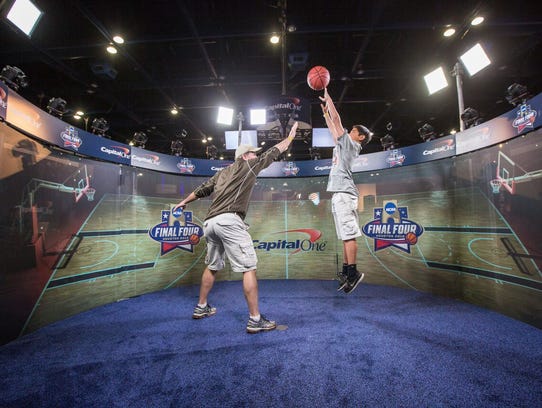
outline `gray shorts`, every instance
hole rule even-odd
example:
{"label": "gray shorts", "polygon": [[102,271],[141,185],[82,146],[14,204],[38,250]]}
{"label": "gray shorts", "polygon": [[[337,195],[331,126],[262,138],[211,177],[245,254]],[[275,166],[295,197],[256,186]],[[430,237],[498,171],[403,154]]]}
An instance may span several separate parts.
{"label": "gray shorts", "polygon": [[343,240],[349,240],[361,236],[361,231],[359,227],[359,222],[357,209],[358,207],[358,197],[347,193],[334,193],[332,197],[332,212],[334,219],[338,239]]}
{"label": "gray shorts", "polygon": [[210,270],[216,271],[224,269],[226,255],[234,272],[245,272],[256,269],[257,262],[257,258],[252,238],[248,232],[249,227],[236,213],[224,213],[207,220],[204,223],[204,233],[207,243],[207,252],[205,262]]}

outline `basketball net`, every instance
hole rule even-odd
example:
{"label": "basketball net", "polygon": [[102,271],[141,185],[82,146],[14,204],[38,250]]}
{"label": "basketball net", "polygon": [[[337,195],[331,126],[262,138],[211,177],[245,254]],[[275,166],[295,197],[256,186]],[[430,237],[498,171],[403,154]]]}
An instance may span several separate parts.
{"label": "basketball net", "polygon": [[495,194],[499,193],[501,187],[502,181],[498,179],[494,179],[489,182],[493,192]]}

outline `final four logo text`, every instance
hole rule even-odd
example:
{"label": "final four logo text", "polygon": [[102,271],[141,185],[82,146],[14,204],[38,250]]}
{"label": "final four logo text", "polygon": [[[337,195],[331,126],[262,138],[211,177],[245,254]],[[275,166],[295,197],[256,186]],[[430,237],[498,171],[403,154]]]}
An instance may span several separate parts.
{"label": "final four logo text", "polygon": [[192,212],[179,210],[174,211],[172,210],[162,210],[162,222],[156,225],[149,230],[149,235],[152,239],[161,243],[161,256],[177,248],[193,253],[194,246],[198,244],[203,235],[203,231],[202,227],[192,222]]}
{"label": "final four logo text", "polygon": [[408,219],[408,207],[398,207],[396,200],[383,201],[383,208],[374,208],[374,220],[364,225],[362,230],[364,234],[370,238],[374,239],[374,252],[390,247],[396,247],[403,251],[410,253],[410,246],[417,243],[424,230],[420,225]]}

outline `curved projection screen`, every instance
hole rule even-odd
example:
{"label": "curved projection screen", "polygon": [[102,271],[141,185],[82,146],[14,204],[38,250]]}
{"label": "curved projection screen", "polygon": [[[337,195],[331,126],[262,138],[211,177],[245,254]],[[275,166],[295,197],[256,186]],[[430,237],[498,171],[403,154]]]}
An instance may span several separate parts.
{"label": "curved projection screen", "polygon": [[[50,149],[0,123],[2,145],[0,171],[2,198],[0,206],[3,236],[2,255],[2,308],[8,317],[1,332],[12,338],[82,311],[121,299],[171,287],[198,283],[204,266],[205,243],[200,230],[210,201],[202,200],[191,203],[179,220],[171,216],[170,208],[206,178],[167,174],[85,159]],[[536,131],[497,146],[447,159],[379,171],[354,174],[359,193],[359,220],[365,234],[358,240],[358,268],[366,273],[365,283],[397,286],[465,300],[541,327],[542,285],[540,245],[542,222],[538,214],[542,198],[541,131]],[[247,218],[259,259],[258,272],[259,279],[333,279],[342,259],[342,247],[336,237],[330,207],[330,194],[326,192],[327,177],[306,178],[260,178],[255,187]],[[241,277],[228,267],[217,275],[219,280],[237,280]],[[491,180],[500,180],[492,188]]]}

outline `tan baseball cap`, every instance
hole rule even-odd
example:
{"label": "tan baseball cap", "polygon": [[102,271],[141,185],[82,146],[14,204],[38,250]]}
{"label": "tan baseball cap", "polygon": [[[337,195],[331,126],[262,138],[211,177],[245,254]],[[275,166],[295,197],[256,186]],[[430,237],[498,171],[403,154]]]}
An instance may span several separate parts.
{"label": "tan baseball cap", "polygon": [[249,152],[253,152],[256,153],[262,150],[261,146],[260,148],[245,144],[241,144],[243,145],[239,145],[235,152],[235,160],[236,160],[244,154]]}

